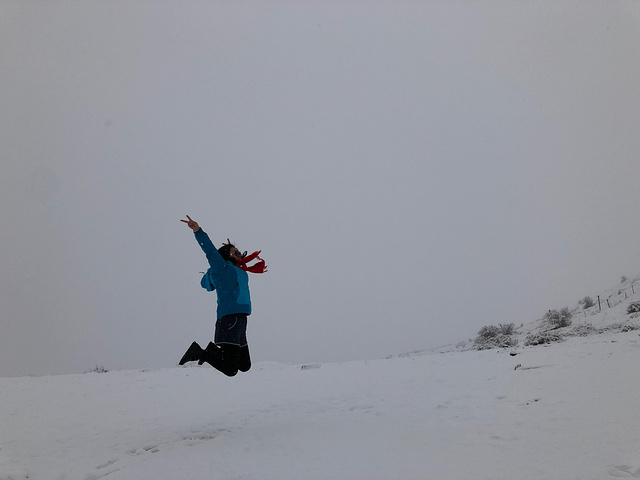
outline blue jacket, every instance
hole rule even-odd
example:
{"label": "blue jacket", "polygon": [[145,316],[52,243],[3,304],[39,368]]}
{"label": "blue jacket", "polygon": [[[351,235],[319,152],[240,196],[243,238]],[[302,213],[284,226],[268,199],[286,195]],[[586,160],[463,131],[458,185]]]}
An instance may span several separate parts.
{"label": "blue jacket", "polygon": [[217,290],[217,319],[227,315],[240,313],[250,315],[251,311],[251,304],[247,273],[229,261],[225,261],[213,244],[208,235],[200,228],[195,234],[196,239],[204,252],[209,263],[210,267],[202,278],[200,285],[208,291]]}

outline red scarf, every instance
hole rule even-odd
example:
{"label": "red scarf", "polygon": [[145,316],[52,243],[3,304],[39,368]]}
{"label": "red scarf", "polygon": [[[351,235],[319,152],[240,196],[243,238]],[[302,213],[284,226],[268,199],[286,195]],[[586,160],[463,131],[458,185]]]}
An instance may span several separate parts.
{"label": "red scarf", "polygon": [[[264,260],[259,257],[260,251],[255,251],[239,260],[235,265],[245,271],[253,273],[263,273],[267,272],[267,267]],[[255,259],[259,261],[251,266],[248,263]]]}
{"label": "red scarf", "polygon": [[[251,254],[245,256],[238,261],[235,265],[245,271],[253,273],[263,273],[267,272],[267,267],[264,260],[259,257],[261,250],[260,251],[256,251]],[[258,262],[251,266],[247,265],[250,261],[255,260],[253,259],[258,259]],[[227,243],[222,245],[227,245],[231,244],[229,238],[227,238]]]}

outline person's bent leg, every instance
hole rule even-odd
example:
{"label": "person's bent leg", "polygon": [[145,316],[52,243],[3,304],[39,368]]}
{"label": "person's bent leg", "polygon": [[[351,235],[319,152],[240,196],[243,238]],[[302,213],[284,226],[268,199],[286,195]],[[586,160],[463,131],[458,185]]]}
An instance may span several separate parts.
{"label": "person's bent leg", "polygon": [[194,341],[187,350],[179,362],[179,365],[183,365],[186,363],[193,361],[200,360],[203,351],[197,342]]}
{"label": "person's bent leg", "polygon": [[250,370],[251,366],[251,362],[248,345],[246,345],[238,348],[238,358],[237,360],[238,370],[242,372],[246,372]]}
{"label": "person's bent leg", "polygon": [[[203,351],[201,358],[210,365],[229,377],[235,376],[238,372],[237,361],[237,346],[229,345],[218,346],[212,343],[210,343],[208,347]],[[236,347],[236,349],[230,348],[228,347]]]}

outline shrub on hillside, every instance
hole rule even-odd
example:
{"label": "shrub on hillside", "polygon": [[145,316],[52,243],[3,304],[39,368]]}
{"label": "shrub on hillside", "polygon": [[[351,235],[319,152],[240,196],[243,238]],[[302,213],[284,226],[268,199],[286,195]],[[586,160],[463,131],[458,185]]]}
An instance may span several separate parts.
{"label": "shrub on hillside", "polygon": [[640,327],[636,325],[632,324],[625,324],[621,326],[620,330],[623,334],[624,333],[632,331],[636,331],[640,329]]}
{"label": "shrub on hillside", "polygon": [[579,325],[573,328],[567,335],[573,336],[577,336],[584,337],[600,333],[592,324],[588,323],[587,324]]}
{"label": "shrub on hillside", "polygon": [[632,331],[636,331],[640,329],[640,326],[637,325],[632,323],[615,323],[610,326],[612,330],[617,331],[624,333]]}
{"label": "shrub on hillside", "polygon": [[506,335],[511,335],[515,334],[515,325],[514,323],[510,323],[508,324],[499,324],[499,327],[501,334]]}
{"label": "shrub on hillside", "polygon": [[515,326],[513,322],[509,324],[500,324],[497,326],[485,326],[481,328],[474,342],[475,348],[478,350],[482,350],[496,348],[506,348],[516,346],[518,343],[518,340],[512,336],[515,332]]}
{"label": "shrub on hillside", "polygon": [[541,333],[531,334],[526,337],[524,343],[525,346],[537,345],[548,344],[562,341],[564,337],[560,334],[547,332],[543,332]]}
{"label": "shrub on hillside", "polygon": [[583,309],[587,309],[595,305],[595,303],[593,299],[589,296],[585,296],[582,300],[579,301],[579,304],[582,305]]}
{"label": "shrub on hillside", "polygon": [[570,326],[572,322],[571,318],[572,314],[566,306],[559,311],[557,310],[550,310],[545,314],[544,319],[547,324],[553,329],[557,329]]}
{"label": "shrub on hillside", "polygon": [[628,315],[629,314],[636,313],[640,312],[640,302],[632,302],[629,306],[627,310]]}
{"label": "shrub on hillside", "polygon": [[488,338],[476,338],[474,345],[475,349],[480,350],[484,350],[498,348],[508,348],[517,346],[518,342],[517,338],[509,335],[497,335],[499,336]]}
{"label": "shrub on hillside", "polygon": [[491,325],[489,326],[485,326],[480,329],[477,336],[476,341],[479,339],[488,339],[493,338],[499,335],[500,333],[500,329],[496,326]]}
{"label": "shrub on hillside", "polygon": [[95,364],[97,365],[96,366],[90,370],[86,371],[85,374],[88,373],[107,373],[110,371],[104,367],[105,366]]}

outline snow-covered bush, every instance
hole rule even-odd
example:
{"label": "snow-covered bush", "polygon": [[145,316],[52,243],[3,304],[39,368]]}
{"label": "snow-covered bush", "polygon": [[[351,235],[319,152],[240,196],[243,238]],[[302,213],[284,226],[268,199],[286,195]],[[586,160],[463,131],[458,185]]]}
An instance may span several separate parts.
{"label": "snow-covered bush", "polygon": [[498,326],[495,326],[491,325],[489,326],[485,326],[480,329],[477,336],[476,341],[476,343],[478,339],[488,339],[493,338],[499,335],[500,334],[500,330]]}
{"label": "snow-covered bush", "polygon": [[569,335],[574,336],[578,336],[583,337],[592,335],[600,333],[592,324],[586,323],[588,324],[579,325],[573,328],[569,333]]}
{"label": "snow-covered bush", "polygon": [[500,324],[497,326],[485,326],[481,328],[474,342],[474,345],[477,350],[482,350],[496,348],[506,348],[516,346],[518,343],[518,339],[512,336],[515,332],[515,326],[513,322],[509,324]]}
{"label": "snow-covered bush", "polygon": [[546,344],[562,341],[564,337],[560,334],[547,332],[543,332],[541,333],[531,334],[526,337],[524,343],[525,346]]}
{"label": "snow-covered bush", "polygon": [[511,323],[507,324],[499,324],[500,333],[504,335],[513,335],[515,332],[515,325],[514,323]]}
{"label": "snow-covered bush", "polygon": [[518,344],[518,340],[514,336],[508,335],[498,335],[498,336],[487,338],[483,338],[479,337],[475,339],[474,346],[476,350],[484,350],[496,348],[507,348],[514,347]]}
{"label": "snow-covered bush", "polygon": [[635,313],[639,313],[640,311],[640,302],[632,302],[629,306],[627,310],[627,313],[630,314]]}
{"label": "snow-covered bush", "polygon": [[585,296],[582,300],[579,301],[579,304],[582,305],[583,309],[587,309],[595,305],[595,303],[593,299],[589,296]]}
{"label": "snow-covered bush", "polygon": [[106,367],[100,365],[96,365],[95,367],[90,370],[89,370],[84,373],[107,373],[109,370],[105,368]]}
{"label": "snow-covered bush", "polygon": [[633,324],[624,324],[626,325],[622,325],[621,330],[622,333],[625,333],[631,331],[635,331],[640,329],[637,325]]}
{"label": "snow-covered bush", "polygon": [[563,307],[560,311],[556,310],[550,310],[546,313],[544,317],[545,321],[552,329],[556,329],[570,326],[572,322],[571,318],[572,316],[571,312],[569,311],[568,307]]}
{"label": "snow-covered bush", "polygon": [[624,333],[639,330],[640,326],[632,323],[627,323],[617,322],[603,328],[601,332],[619,332]]}

